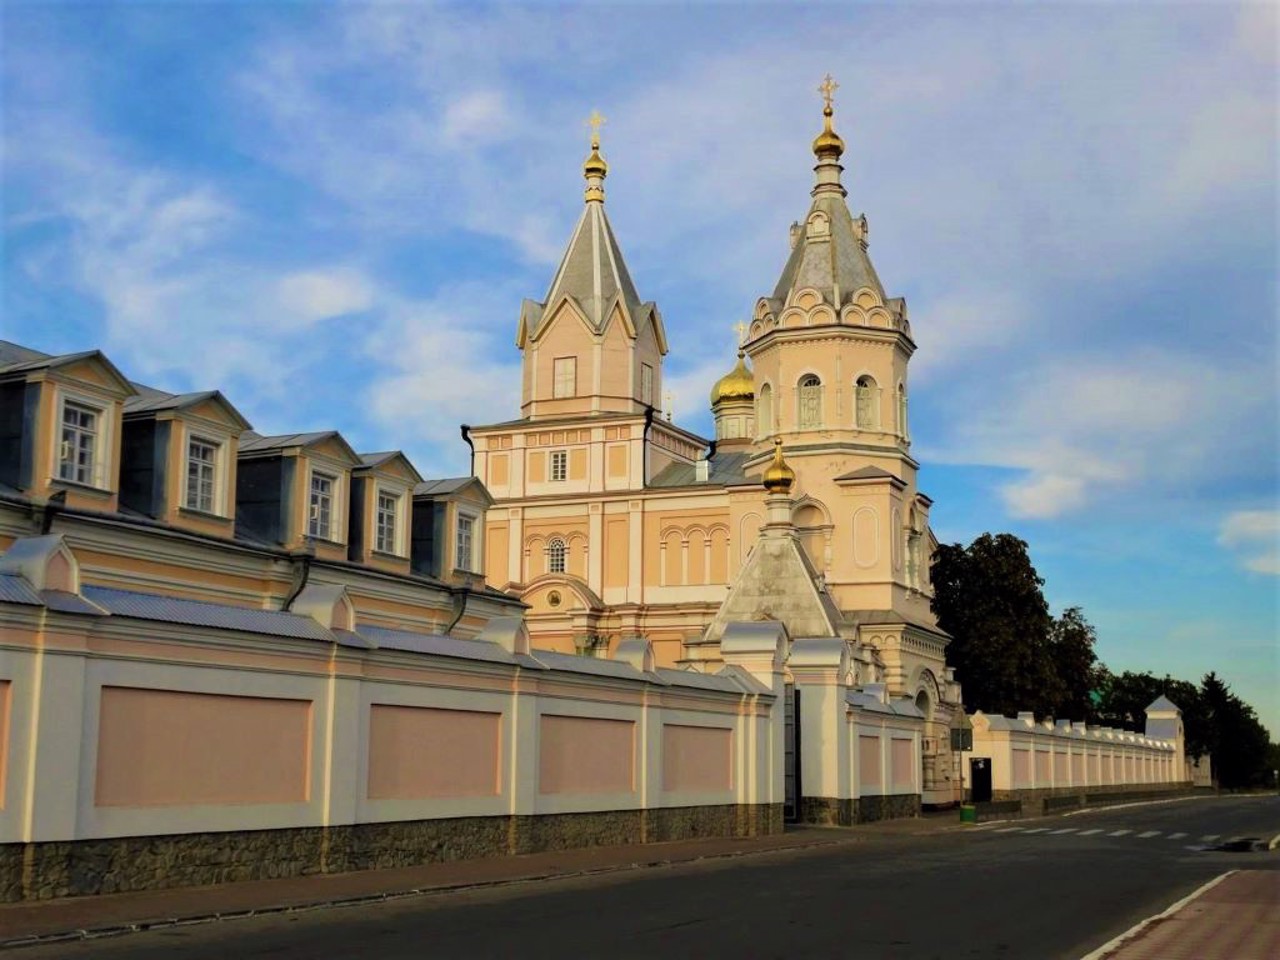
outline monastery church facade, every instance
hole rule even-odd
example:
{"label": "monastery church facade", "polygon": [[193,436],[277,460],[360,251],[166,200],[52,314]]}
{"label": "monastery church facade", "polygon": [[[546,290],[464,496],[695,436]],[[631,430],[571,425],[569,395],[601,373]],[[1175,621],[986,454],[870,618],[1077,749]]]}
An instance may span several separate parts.
{"label": "monastery church facade", "polygon": [[[474,451],[474,472],[495,499],[485,518],[484,565],[487,581],[528,603],[527,624],[536,644],[551,649],[604,656],[628,637],[649,639],[660,664],[710,670],[720,668],[718,638],[727,619],[782,619],[796,635],[845,637],[851,646],[852,684],[885,682],[893,695],[912,697],[928,719],[924,745],[926,795],[952,776],[946,729],[959,714],[960,690],[944,660],[946,638],[931,611],[930,559],[937,544],[928,526],[930,499],[918,489],[908,423],[908,366],[915,347],[904,299],[888,296],[867,254],[867,218],[851,214],[841,177],[844,143],[832,126],[831,87],[825,85],[824,125],[813,144],[815,181],[806,218],[790,228],[790,255],[772,291],[757,300],[735,365],[709,392],[716,437],[709,441],[659,415],[668,334],[656,304],[641,299],[605,210],[606,170],[596,126],[585,167],[585,206],[544,300],[523,302],[515,338],[524,362],[519,419],[464,429]],[[807,583],[781,590],[778,570],[747,570],[765,529],[780,519],[798,547]],[[788,512],[767,505],[766,472],[774,460],[795,479],[785,490]],[[810,596],[808,619],[786,605],[797,590]]]}

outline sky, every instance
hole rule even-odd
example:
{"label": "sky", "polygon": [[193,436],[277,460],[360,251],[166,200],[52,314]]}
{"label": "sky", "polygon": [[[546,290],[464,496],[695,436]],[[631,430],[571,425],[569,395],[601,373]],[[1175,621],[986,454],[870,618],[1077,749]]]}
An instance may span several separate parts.
{"label": "sky", "polygon": [[913,448],[939,540],[963,543],[988,530],[1025,538],[1054,611],[1078,605],[1099,631],[1098,654],[1110,666],[1194,679],[1215,669],[1280,736],[1277,262],[1277,17],[1274,5],[1128,3],[706,4],[11,3],[0,4],[1,336],[51,353],[100,348],[133,379],[174,391],[220,387],[261,433],[338,428],[357,450],[404,449],[425,476],[465,474],[469,456],[457,427],[517,416],[520,356],[513,342],[521,298],[542,299],[580,209],[588,113],[602,111],[609,214],[641,296],[659,303],[672,347],[665,368],[678,423],[708,435],[710,384],[732,366],[736,325],[774,285],[788,254],[788,226],[807,212],[822,75],[833,73],[850,206],[870,220],[870,254],[889,295],[906,297],[918,350],[911,367]]}

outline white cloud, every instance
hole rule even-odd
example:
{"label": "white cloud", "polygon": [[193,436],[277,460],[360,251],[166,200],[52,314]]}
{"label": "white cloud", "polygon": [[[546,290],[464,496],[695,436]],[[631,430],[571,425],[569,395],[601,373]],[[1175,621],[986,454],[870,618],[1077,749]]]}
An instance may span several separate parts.
{"label": "white cloud", "polygon": [[453,145],[463,144],[474,145],[492,144],[504,140],[509,133],[509,118],[502,93],[492,90],[481,90],[467,93],[447,105],[443,114],[442,132],[446,141]]}
{"label": "white cloud", "polygon": [[1242,566],[1253,572],[1271,575],[1280,575],[1280,509],[1242,510],[1233,512],[1223,519],[1219,530],[1218,543],[1238,554]]}
{"label": "white cloud", "polygon": [[329,271],[308,271],[289,274],[278,281],[277,290],[280,303],[286,310],[298,315],[303,321],[315,321],[367,310],[373,303],[372,291],[368,280],[358,272],[348,268]]}

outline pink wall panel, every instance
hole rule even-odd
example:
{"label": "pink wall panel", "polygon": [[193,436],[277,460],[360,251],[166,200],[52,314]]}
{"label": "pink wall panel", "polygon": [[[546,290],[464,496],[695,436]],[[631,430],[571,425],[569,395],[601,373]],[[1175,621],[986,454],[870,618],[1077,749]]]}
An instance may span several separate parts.
{"label": "pink wall panel", "polygon": [[7,779],[7,768],[8,746],[10,735],[10,719],[11,683],[7,680],[0,680],[0,809],[4,809]]}
{"label": "pink wall panel", "polygon": [[880,737],[859,735],[859,769],[860,783],[865,787],[878,788],[882,786],[881,752]]}
{"label": "pink wall panel", "polygon": [[895,789],[914,788],[915,756],[912,739],[895,739],[891,740],[891,750],[890,761],[892,784]]}
{"label": "pink wall panel", "polygon": [[543,715],[540,720],[539,755],[539,792],[543,794],[581,794],[634,792],[635,724],[629,721],[550,715]]}
{"label": "pink wall panel", "polygon": [[247,697],[106,686],[101,691],[95,799],[98,806],[139,806],[305,802],[309,792],[311,701]]}
{"label": "pink wall panel", "polygon": [[663,791],[727,791],[733,788],[732,730],[725,728],[711,728],[671,724],[663,724]]}
{"label": "pink wall panel", "polygon": [[1031,770],[1030,750],[1013,748],[1012,753],[1012,787],[1016,788],[1030,786],[1032,781]]}
{"label": "pink wall panel", "polygon": [[500,751],[501,713],[492,713],[376,704],[371,707],[367,793],[370,799],[415,799],[498,795],[501,790]]}

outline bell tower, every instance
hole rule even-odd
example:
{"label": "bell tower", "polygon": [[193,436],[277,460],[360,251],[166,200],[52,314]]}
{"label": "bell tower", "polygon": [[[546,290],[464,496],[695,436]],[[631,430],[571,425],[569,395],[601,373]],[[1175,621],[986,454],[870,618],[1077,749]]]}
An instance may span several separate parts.
{"label": "bell tower", "polygon": [[590,152],[583,165],[585,183],[583,211],[543,301],[524,300],[515,339],[522,352],[522,416],[531,419],[561,418],[597,414],[634,414],[661,405],[662,359],[668,349],[662,319],[654,303],[640,300],[606,213],[604,183],[609,167],[600,152],[600,128],[605,119],[593,111],[590,120]]}

